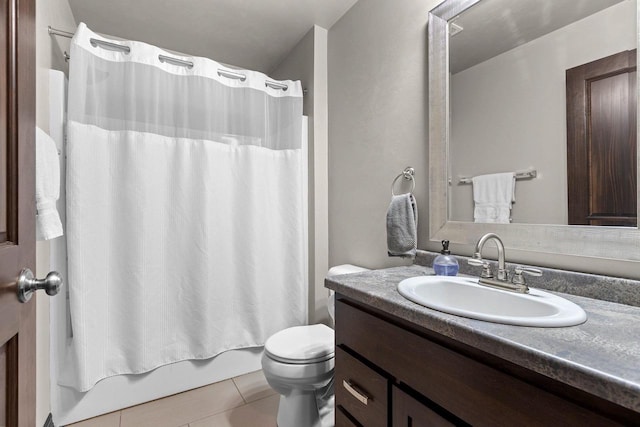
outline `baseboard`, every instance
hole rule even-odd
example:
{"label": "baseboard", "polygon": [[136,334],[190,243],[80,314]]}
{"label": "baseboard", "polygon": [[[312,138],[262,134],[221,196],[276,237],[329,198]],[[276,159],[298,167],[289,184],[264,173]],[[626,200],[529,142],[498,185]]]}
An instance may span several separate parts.
{"label": "baseboard", "polygon": [[52,419],[52,414],[50,413],[47,418],[43,426],[44,427],[55,427],[55,426]]}

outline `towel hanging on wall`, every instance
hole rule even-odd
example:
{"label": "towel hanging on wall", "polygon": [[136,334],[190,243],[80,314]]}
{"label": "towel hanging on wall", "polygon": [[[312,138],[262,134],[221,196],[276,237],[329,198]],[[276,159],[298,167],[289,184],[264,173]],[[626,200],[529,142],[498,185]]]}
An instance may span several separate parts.
{"label": "towel hanging on wall", "polygon": [[[415,171],[413,167],[408,166],[392,180],[391,189],[392,198],[388,208],[386,222],[388,253],[389,256],[405,257],[415,257],[417,250],[417,223],[418,217],[416,200],[412,193],[415,188]],[[396,195],[394,191],[394,187],[401,178],[411,182],[411,189],[408,193]]]}
{"label": "towel hanging on wall", "polygon": [[416,198],[410,193],[399,195],[393,195],[388,209],[386,222],[387,228],[387,235],[388,255],[400,257],[415,257],[417,249],[417,224],[418,216]]}

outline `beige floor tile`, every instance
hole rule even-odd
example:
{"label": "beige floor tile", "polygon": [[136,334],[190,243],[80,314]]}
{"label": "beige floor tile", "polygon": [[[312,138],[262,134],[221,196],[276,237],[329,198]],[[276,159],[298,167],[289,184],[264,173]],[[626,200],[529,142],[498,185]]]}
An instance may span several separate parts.
{"label": "beige floor tile", "polygon": [[72,424],[66,426],[68,427],[120,427],[120,411],[117,411],[83,421]]}
{"label": "beige floor tile", "polygon": [[121,427],[174,427],[181,426],[195,420],[201,419],[242,405],[244,401],[231,380],[221,382],[157,400],[152,402],[122,410]]}
{"label": "beige floor tile", "polygon": [[276,393],[269,385],[266,380],[262,371],[261,370],[233,378],[233,380],[243,398],[247,403],[262,399],[269,396],[276,394]]}
{"label": "beige floor tile", "polygon": [[271,396],[207,418],[190,423],[188,427],[277,427],[276,421],[279,398],[279,394]]}

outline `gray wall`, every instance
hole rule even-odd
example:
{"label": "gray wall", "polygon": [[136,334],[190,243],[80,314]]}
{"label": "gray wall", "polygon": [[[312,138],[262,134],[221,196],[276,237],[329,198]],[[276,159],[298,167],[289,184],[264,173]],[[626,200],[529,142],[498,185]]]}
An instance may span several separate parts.
{"label": "gray wall", "polygon": [[326,307],[328,292],[324,285],[324,278],[328,269],[328,234],[327,135],[328,131],[327,116],[327,30],[315,25],[278,66],[268,74],[274,78],[299,80],[307,91],[304,101],[304,112],[309,118],[309,161],[308,165],[309,177],[309,323],[323,322],[329,325],[330,321]]}
{"label": "gray wall", "polygon": [[272,70],[268,72],[269,76],[275,79],[288,80],[300,80],[303,88],[307,90],[304,99],[303,115],[313,117],[313,107],[314,93],[313,89],[314,77],[314,54],[315,28],[311,28],[307,33],[289,53],[285,59]]}
{"label": "gray wall", "polygon": [[[329,264],[351,263],[371,268],[378,268],[406,263],[406,261],[387,257],[385,217],[390,198],[390,186],[394,178],[408,165],[416,169],[416,185],[415,194],[419,207],[419,235],[427,237],[428,215],[427,100],[426,25],[428,11],[438,4],[438,0],[361,0],[330,29],[328,54],[329,70]],[[419,247],[424,247],[426,242],[419,242]]]}

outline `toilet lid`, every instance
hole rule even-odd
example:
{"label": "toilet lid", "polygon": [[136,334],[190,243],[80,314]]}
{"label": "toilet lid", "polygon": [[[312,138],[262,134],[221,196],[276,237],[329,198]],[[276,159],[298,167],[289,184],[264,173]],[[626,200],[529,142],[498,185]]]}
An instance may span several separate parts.
{"label": "toilet lid", "polygon": [[323,324],[317,324],[315,325],[292,327],[278,332],[270,337],[265,344],[265,352],[272,358],[287,363],[312,363],[330,359],[334,354],[334,330]]}

